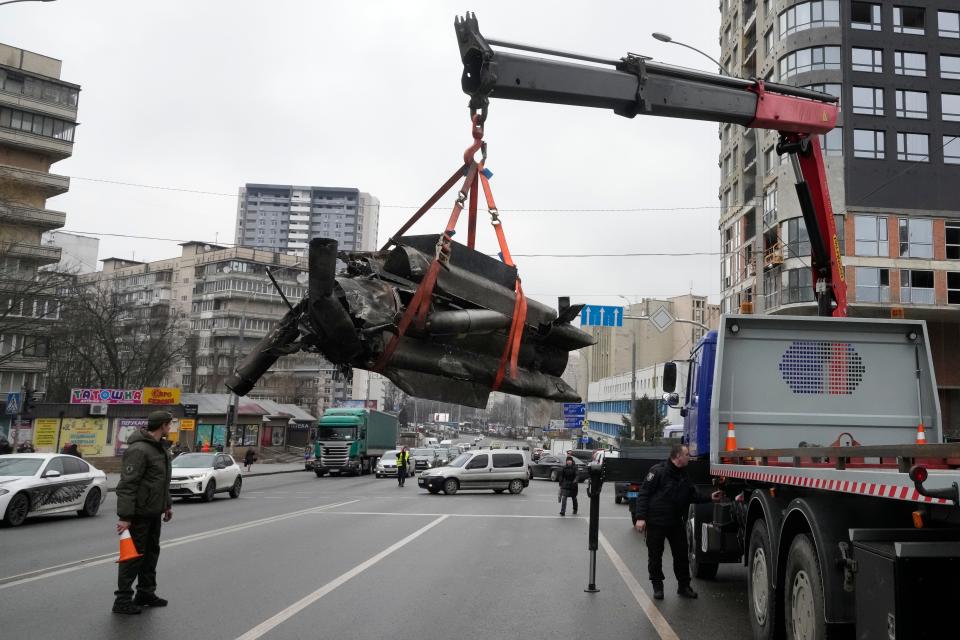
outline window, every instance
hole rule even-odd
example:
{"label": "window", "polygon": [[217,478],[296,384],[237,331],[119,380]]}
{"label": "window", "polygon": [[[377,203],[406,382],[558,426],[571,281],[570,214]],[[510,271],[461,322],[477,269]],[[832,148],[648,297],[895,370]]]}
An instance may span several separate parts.
{"label": "window", "polygon": [[856,274],[856,284],[855,293],[857,302],[873,302],[878,303],[890,301],[889,288],[889,270],[885,269],[866,267],[857,267],[855,272]]}
{"label": "window", "polygon": [[934,272],[930,270],[901,270],[900,275],[901,280],[900,299],[902,303],[931,304],[935,304]]}
{"label": "window", "polygon": [[812,283],[812,271],[808,268],[802,268],[782,272],[781,277],[782,284],[781,291],[781,300],[783,304],[802,302],[809,302],[814,300],[814,293]]}
{"label": "window", "polygon": [[523,455],[518,453],[516,454],[510,453],[512,454],[493,454],[493,468],[520,468],[525,467]]}
{"label": "window", "polygon": [[897,117],[915,119],[927,119],[927,96],[926,92],[902,90],[895,90],[896,113]]}
{"label": "window", "polygon": [[940,57],[940,74],[942,79],[960,79],[960,56],[942,55]]}
{"label": "window", "polygon": [[897,160],[920,162],[929,162],[929,136],[926,134],[908,133],[897,132]]}
{"label": "window", "polygon": [[78,458],[72,457],[63,457],[62,461],[64,469],[64,475],[68,475],[83,474],[89,472],[89,466],[84,462]]}
{"label": "window", "polygon": [[893,7],[893,32],[900,33],[918,35],[924,35],[925,31],[925,9],[922,7]]}
{"label": "window", "polygon": [[65,472],[64,461],[66,458],[66,456],[59,456],[51,459],[44,470],[44,474],[45,474],[51,471],[58,471],[62,476]]}
{"label": "window", "polygon": [[942,105],[942,116],[943,120],[952,121],[960,121],[960,94],[953,94],[945,93],[941,95]]}
{"label": "window", "polygon": [[852,70],[856,71],[878,73],[882,73],[883,69],[882,64],[882,50],[878,49],[856,48],[852,48]]}
{"label": "window", "polygon": [[960,304],[960,272],[947,272],[947,304]]}
{"label": "window", "polygon": [[765,151],[764,155],[764,159],[767,173],[772,173],[779,165],[779,157],[774,146]]}
{"label": "window", "polygon": [[836,127],[825,134],[820,134],[819,139],[823,154],[830,156],[842,156],[843,152],[842,143],[842,127]]}
{"label": "window", "polygon": [[784,80],[797,74],[817,70],[840,70],[840,46],[822,46],[796,50],[779,59],[779,79]]}
{"label": "window", "polygon": [[764,222],[769,226],[771,226],[776,217],[777,205],[777,188],[774,186],[766,190],[764,194]]}
{"label": "window", "polygon": [[769,54],[773,50],[775,41],[774,38],[774,32],[772,28],[766,32],[764,37],[765,47],[765,54]]}
{"label": "window", "polygon": [[949,260],[960,260],[960,221],[947,221],[945,227],[946,258]]}
{"label": "window", "polygon": [[879,88],[852,86],[852,107],[853,113],[858,114],[877,116],[881,116],[884,114],[883,103],[883,89]]}
{"label": "window", "polygon": [[838,83],[822,83],[816,84],[805,85],[806,88],[828,94],[840,99],[841,99],[841,95],[842,85]]}
{"label": "window", "polygon": [[881,16],[881,8],[879,4],[854,0],[851,4],[851,27],[857,29],[879,31],[882,29]]}
{"label": "window", "polygon": [[945,135],[943,138],[943,144],[944,162],[947,164],[960,164],[960,136],[955,136]]}
{"label": "window", "polygon": [[926,55],[921,53],[894,51],[894,72],[898,75],[917,76],[922,77],[926,75]]}
{"label": "window", "polygon": [[74,125],[69,122],[45,116],[3,107],[0,111],[0,127],[8,128],[71,142],[73,141]]}
{"label": "window", "polygon": [[854,217],[855,231],[855,256],[874,256],[885,257],[889,256],[889,250],[887,224],[887,218],[883,216],[870,216],[858,215]]}
{"label": "window", "polygon": [[960,13],[944,11],[938,11],[938,32],[940,37],[955,38],[960,38]]}
{"label": "window", "polygon": [[482,469],[487,467],[488,461],[488,454],[481,454],[473,457],[466,467],[468,469]]}
{"label": "window", "polygon": [[882,131],[859,129],[854,129],[854,157],[860,158],[879,159],[884,159],[885,155],[884,150],[884,132]]}
{"label": "window", "polygon": [[785,257],[790,258],[810,255],[811,250],[809,238],[805,223],[802,218],[793,218],[782,223],[780,235],[786,250]]}
{"label": "window", "polygon": [[839,0],[814,0],[809,2],[802,2],[791,7],[779,15],[779,31],[781,37],[800,31],[813,28],[839,26]]}
{"label": "window", "polygon": [[901,257],[925,258],[929,259],[933,257],[932,246],[932,221],[928,219],[917,219],[899,218],[899,251]]}

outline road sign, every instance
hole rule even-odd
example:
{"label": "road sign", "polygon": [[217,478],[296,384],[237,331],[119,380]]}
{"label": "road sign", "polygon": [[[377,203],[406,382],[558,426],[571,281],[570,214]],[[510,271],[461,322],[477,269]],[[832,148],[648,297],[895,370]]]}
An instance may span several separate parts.
{"label": "road sign", "polygon": [[8,393],[6,401],[6,414],[13,415],[20,413],[21,401],[21,395],[18,391],[17,393]]}
{"label": "road sign", "polygon": [[674,318],[665,307],[661,307],[649,317],[650,322],[654,325],[657,330],[662,333],[674,322]]}
{"label": "road sign", "polygon": [[617,306],[585,305],[580,313],[581,326],[606,326],[623,327],[623,307]]}
{"label": "road sign", "polygon": [[565,428],[570,429],[581,429],[584,421],[584,419],[581,415],[576,417],[564,417],[564,424]]}
{"label": "road sign", "polygon": [[588,437],[581,437],[580,440],[580,442],[585,444],[589,442],[590,438]]}
{"label": "road sign", "polygon": [[196,418],[198,414],[198,404],[182,404],[183,409],[184,417],[189,418]]}
{"label": "road sign", "polygon": [[563,413],[564,417],[581,417],[585,415],[585,403],[563,403]]}

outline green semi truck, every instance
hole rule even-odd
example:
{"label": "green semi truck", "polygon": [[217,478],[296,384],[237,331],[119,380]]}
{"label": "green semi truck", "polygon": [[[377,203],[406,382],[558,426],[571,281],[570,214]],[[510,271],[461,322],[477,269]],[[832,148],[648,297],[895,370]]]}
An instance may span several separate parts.
{"label": "green semi truck", "polygon": [[387,451],[396,448],[399,434],[399,423],[397,417],[380,411],[356,408],[332,408],[325,411],[318,423],[318,441],[320,445],[320,456],[314,460],[314,471],[318,478],[327,474],[338,475],[342,474],[363,475],[371,473],[380,457]]}

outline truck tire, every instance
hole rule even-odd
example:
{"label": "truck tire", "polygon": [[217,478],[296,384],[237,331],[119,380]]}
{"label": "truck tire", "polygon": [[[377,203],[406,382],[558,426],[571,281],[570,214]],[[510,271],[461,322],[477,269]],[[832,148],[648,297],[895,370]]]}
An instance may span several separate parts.
{"label": "truck tire", "polygon": [[747,580],[747,599],[750,610],[749,618],[753,640],[770,640],[774,638],[776,602],[773,587],[773,571],[770,563],[772,559],[768,532],[765,522],[762,518],[754,522],[750,535],[747,556],[748,563]]}
{"label": "truck tire", "polygon": [[692,504],[689,509],[686,525],[688,560],[691,575],[699,579],[715,579],[720,563],[703,561],[700,556],[700,535],[702,519],[697,517],[697,504]]}
{"label": "truck tire", "polygon": [[317,478],[322,478],[324,474],[321,470],[317,469],[315,469],[315,474]]}
{"label": "truck tire", "polygon": [[808,535],[802,534],[795,536],[787,555],[785,575],[784,612],[787,640],[827,640],[827,630],[824,614],[822,578],[815,548]]}
{"label": "truck tire", "polygon": [[456,494],[459,488],[459,482],[454,478],[449,478],[444,481],[443,485],[443,489],[444,493],[448,495],[452,495]]}

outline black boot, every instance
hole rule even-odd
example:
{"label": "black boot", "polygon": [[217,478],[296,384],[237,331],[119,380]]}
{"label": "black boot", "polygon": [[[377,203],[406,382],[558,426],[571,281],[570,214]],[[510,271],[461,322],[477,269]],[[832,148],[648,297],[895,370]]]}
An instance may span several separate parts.
{"label": "black boot", "polygon": [[134,604],[144,607],[165,607],[168,605],[168,601],[153,594],[149,594],[138,591],[133,600]]}
{"label": "black boot", "polygon": [[678,587],[677,594],[685,598],[694,599],[698,598],[698,593],[692,589],[688,582],[687,584],[683,584]]}
{"label": "black boot", "polygon": [[653,583],[654,599],[659,600],[664,600],[664,589],[662,581],[654,581]]}
{"label": "black boot", "polygon": [[143,608],[131,601],[127,600],[125,601],[119,601],[114,603],[112,610],[113,613],[118,614],[130,615],[141,614]]}

